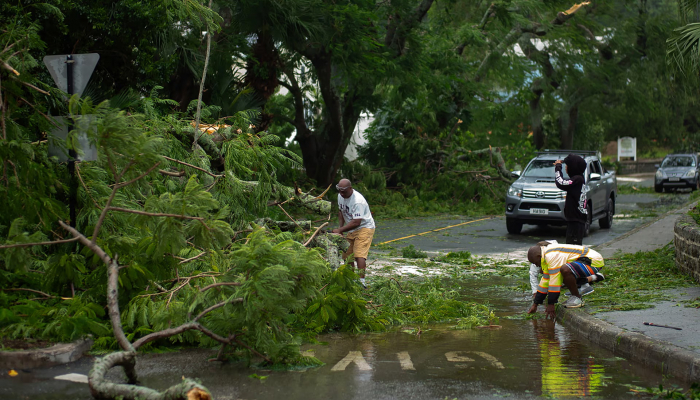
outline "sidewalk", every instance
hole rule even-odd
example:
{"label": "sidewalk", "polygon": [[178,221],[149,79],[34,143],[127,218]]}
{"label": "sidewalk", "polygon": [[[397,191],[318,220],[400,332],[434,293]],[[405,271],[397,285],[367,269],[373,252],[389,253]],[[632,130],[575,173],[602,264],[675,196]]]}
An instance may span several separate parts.
{"label": "sidewalk", "polygon": [[[654,308],[639,310],[598,313],[594,317],[586,313],[584,309],[566,309],[560,306],[557,311],[557,318],[595,343],[624,357],[655,368],[663,373],[691,382],[700,382],[700,309],[681,307],[671,301],[659,301]],[[635,253],[639,251],[651,251],[662,247],[672,241],[675,221],[697,203],[693,203],[672,211],[610,242],[596,248],[606,259],[620,253]],[[700,284],[680,289],[680,295],[675,296],[677,300],[693,299],[700,296]],[[649,322],[681,328],[682,330],[645,326],[642,322]],[[612,277],[615,271],[610,271]]]}

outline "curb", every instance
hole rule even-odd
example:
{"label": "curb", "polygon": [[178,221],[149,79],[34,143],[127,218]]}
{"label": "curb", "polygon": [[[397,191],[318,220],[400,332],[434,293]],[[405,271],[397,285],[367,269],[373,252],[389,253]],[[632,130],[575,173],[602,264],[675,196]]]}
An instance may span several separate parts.
{"label": "curb", "polygon": [[[652,368],[657,371],[691,383],[700,381],[700,354],[661,340],[654,339],[642,334],[628,331],[594,317],[581,309],[569,309],[558,305],[556,313],[557,320],[569,328],[578,335],[601,347],[611,351],[616,355]],[[700,199],[669,211],[658,217],[609,242],[594,247],[598,250],[625,238],[680,210],[689,208],[698,204]]]}
{"label": "curb", "polygon": [[6,351],[0,352],[0,369],[4,368],[11,369],[22,369],[41,368],[64,364],[76,361],[91,349],[93,343],[93,339],[83,339],[70,343],[60,343],[50,347],[41,349],[16,351]]}
{"label": "curb", "polygon": [[689,382],[700,382],[700,354],[693,352],[670,343],[650,338],[642,334],[628,331],[594,317],[580,309],[569,309],[559,306],[556,313],[558,320],[577,334],[597,345],[611,351],[616,355],[639,363],[667,375]]}

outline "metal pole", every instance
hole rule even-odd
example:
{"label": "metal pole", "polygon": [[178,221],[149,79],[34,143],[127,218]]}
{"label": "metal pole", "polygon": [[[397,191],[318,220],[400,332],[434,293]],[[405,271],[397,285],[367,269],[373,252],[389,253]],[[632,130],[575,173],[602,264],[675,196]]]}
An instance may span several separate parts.
{"label": "metal pole", "polygon": [[[77,155],[76,151],[73,149],[69,149],[69,153],[68,168],[70,176],[70,191],[69,198],[70,220],[70,226],[76,228],[76,213],[77,191],[77,181],[75,171],[75,163]],[[69,101],[74,92],[73,71],[74,61],[72,55],[68,55],[66,60],[67,68],[67,92],[69,96]],[[67,119],[67,126],[69,135],[73,127],[70,112]]]}

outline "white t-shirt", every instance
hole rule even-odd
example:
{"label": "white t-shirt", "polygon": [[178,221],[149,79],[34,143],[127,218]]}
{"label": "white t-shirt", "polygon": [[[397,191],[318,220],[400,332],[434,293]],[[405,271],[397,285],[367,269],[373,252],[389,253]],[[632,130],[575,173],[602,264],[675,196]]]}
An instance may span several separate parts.
{"label": "white t-shirt", "polygon": [[358,229],[365,228],[375,229],[375,224],[369,206],[363,195],[356,190],[353,190],[353,194],[347,199],[338,194],[338,205],[346,224],[355,219],[362,219],[360,226],[347,232],[352,232]]}

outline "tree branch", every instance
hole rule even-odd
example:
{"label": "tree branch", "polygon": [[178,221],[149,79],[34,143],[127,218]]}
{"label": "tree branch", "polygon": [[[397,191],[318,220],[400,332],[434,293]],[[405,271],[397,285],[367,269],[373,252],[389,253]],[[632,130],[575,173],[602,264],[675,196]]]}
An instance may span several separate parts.
{"label": "tree branch", "polygon": [[60,226],[67,230],[69,232],[75,237],[77,237],[79,242],[90,249],[94,253],[108,266],[111,264],[111,258],[97,245],[88,239],[74,228],[70,226],[59,220],[58,222]]}
{"label": "tree branch", "polygon": [[473,80],[478,83],[485,75],[488,68],[493,61],[499,56],[505,52],[507,48],[515,42],[522,32],[520,27],[516,26],[511,29],[511,30],[501,41],[497,46],[484,57],[475,74]]}
{"label": "tree branch", "polygon": [[[192,146],[193,151],[198,142],[199,138],[197,135],[202,136],[204,132],[199,133],[199,128],[201,113],[202,98],[207,72],[210,57],[211,49],[211,36],[212,38],[211,26],[207,26],[207,45],[203,70],[202,77],[200,84],[195,120],[194,139]],[[209,10],[212,6],[212,0],[209,0]]]}
{"label": "tree branch", "polygon": [[325,223],[318,227],[313,234],[304,244],[305,247],[309,245],[309,244],[314,238],[320,230],[329,224],[329,222],[325,222]]}
{"label": "tree branch", "polygon": [[4,245],[0,246],[0,249],[15,248],[23,247],[40,246],[48,245],[59,244],[74,242],[80,239],[76,238],[78,237],[73,237],[75,238],[52,241],[41,242],[29,243],[20,243],[9,245]]}
{"label": "tree branch", "polygon": [[167,171],[160,168],[158,172],[163,175],[175,177],[181,177],[185,175],[186,174],[184,170],[183,170],[176,172]]}
{"label": "tree branch", "polygon": [[237,282],[218,282],[220,283],[216,283],[208,285],[200,289],[200,293],[210,289],[215,287],[226,286],[241,286],[241,283]]}
{"label": "tree branch", "polygon": [[214,310],[229,304],[240,303],[244,302],[244,298],[234,298],[236,299],[228,300],[224,301],[211,306],[204,310],[198,315],[194,318],[193,322],[197,322],[208,313]]}
{"label": "tree branch", "polygon": [[154,213],[142,211],[123,208],[117,207],[109,207],[109,210],[136,214],[149,216],[164,217],[170,217],[184,219],[197,220],[203,223],[204,219],[203,217],[196,217],[177,214],[161,213]]}
{"label": "tree branch", "polygon": [[184,264],[191,261],[195,260],[209,253],[205,251],[198,255],[187,259],[182,260],[179,264]]}
{"label": "tree branch", "polygon": [[220,175],[214,174],[204,169],[182,161],[165,156],[161,156],[167,160],[174,162],[196,169],[205,173],[213,177],[221,177],[225,175]]}

